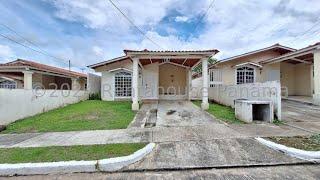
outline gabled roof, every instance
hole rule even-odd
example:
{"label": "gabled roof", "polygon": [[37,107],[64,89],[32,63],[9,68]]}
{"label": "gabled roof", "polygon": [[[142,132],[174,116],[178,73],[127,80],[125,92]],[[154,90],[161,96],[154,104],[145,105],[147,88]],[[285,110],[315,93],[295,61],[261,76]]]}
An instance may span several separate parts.
{"label": "gabled roof", "polygon": [[275,62],[293,59],[295,58],[299,58],[299,59],[303,60],[307,58],[311,57],[312,60],[313,56],[313,51],[319,49],[320,49],[320,42],[315,43],[304,48],[302,48],[298,50],[285,54],[281,56],[277,57],[262,61],[261,64],[266,64],[270,63]]}
{"label": "gabled roof", "polygon": [[271,50],[279,50],[284,52],[285,53],[293,52],[297,50],[296,49],[281,45],[277,43],[271,46],[264,48],[253,51],[238,55],[221,60],[214,64],[209,67],[210,68],[218,64],[230,61],[237,60],[237,59],[253,55],[263,52]]}
{"label": "gabled roof", "polygon": [[19,59],[16,60],[11,62],[0,64],[0,70],[3,69],[7,69],[20,68],[25,69],[27,68],[31,70],[36,70],[48,72],[66,76],[75,77],[83,77],[83,78],[87,77],[87,75],[82,73],[74,72],[76,71],[71,71],[60,68],[55,67],[39,63],[27,60]]}
{"label": "gabled roof", "polygon": [[119,56],[121,57],[114,58],[109,60],[103,61],[102,62],[90,65],[86,66],[88,67],[91,68],[95,69],[94,68],[105,65],[113,63],[119,61],[126,60],[130,60],[132,59],[128,56]]}
{"label": "gabled roof", "polygon": [[240,67],[250,65],[250,66],[254,66],[260,68],[262,68],[262,65],[252,62],[247,62],[239,64],[238,64],[233,67]]}

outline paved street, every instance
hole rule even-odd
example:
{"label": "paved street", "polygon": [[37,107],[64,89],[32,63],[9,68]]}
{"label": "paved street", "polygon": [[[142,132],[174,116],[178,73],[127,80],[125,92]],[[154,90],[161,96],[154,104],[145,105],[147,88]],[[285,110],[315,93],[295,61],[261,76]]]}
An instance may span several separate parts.
{"label": "paved street", "polygon": [[78,173],[72,174],[54,175],[42,176],[44,175],[32,176],[28,176],[12,177],[7,179],[18,180],[31,180],[54,179],[58,180],[63,179],[77,180],[98,179],[148,179],[152,180],[157,179],[166,179],[170,180],[189,179],[208,179],[231,180],[263,180],[267,179],[296,180],[318,180],[320,176],[319,166],[311,165],[294,165],[290,166],[276,166],[254,167],[235,168],[221,169],[210,168],[210,169],[186,170],[158,171],[132,172],[110,173]]}

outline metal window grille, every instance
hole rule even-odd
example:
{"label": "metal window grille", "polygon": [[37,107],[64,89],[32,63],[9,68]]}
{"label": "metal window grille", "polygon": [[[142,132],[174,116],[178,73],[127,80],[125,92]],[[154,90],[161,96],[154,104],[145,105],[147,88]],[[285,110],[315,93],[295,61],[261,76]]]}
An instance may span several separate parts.
{"label": "metal window grille", "polygon": [[0,88],[11,89],[16,89],[17,87],[17,83],[13,81],[9,81],[8,80],[0,82]]}
{"label": "metal window grille", "polygon": [[249,67],[242,67],[237,69],[237,84],[243,84],[250,83],[254,83],[254,78],[255,74],[254,73],[254,69]]}
{"label": "metal window grille", "polygon": [[115,96],[118,97],[131,97],[132,93],[132,77],[131,73],[125,72],[119,72],[115,74]]}

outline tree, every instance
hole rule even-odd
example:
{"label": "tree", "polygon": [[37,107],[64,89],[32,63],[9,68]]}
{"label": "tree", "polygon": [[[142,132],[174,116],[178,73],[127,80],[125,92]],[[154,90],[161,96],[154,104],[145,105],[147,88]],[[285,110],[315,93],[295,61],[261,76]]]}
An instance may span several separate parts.
{"label": "tree", "polygon": [[[201,73],[202,71],[202,63],[200,63],[195,67],[194,67],[192,71],[195,73]],[[208,66],[209,66],[217,62],[218,60],[216,58],[210,57],[208,60]]]}

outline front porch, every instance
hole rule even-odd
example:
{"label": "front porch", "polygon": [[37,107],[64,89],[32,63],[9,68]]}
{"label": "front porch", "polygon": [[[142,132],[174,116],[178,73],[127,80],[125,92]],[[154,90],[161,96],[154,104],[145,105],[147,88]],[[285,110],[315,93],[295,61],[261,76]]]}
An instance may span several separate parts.
{"label": "front porch", "polygon": [[202,109],[208,109],[209,106],[208,101],[208,59],[219,51],[215,50],[201,51],[150,51],[146,50],[142,51],[135,51],[125,50],[126,55],[132,59],[132,110],[139,110],[139,101],[162,100],[190,100],[190,94],[192,79],[191,80],[192,72],[192,68],[202,63],[202,75],[204,80],[202,86],[202,103],[201,105]]}

